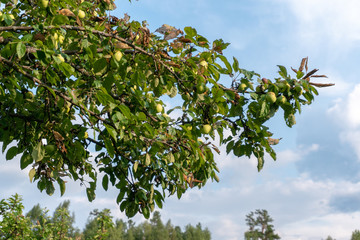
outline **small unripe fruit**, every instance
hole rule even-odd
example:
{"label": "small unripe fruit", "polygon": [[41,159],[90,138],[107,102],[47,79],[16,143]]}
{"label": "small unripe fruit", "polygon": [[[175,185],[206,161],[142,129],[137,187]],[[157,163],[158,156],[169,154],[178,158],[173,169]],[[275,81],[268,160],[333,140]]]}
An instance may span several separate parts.
{"label": "small unripe fruit", "polygon": [[197,88],[198,92],[201,93],[205,92],[206,88],[205,84],[200,84]]}
{"label": "small unripe fruit", "polygon": [[206,124],[202,126],[202,132],[205,134],[211,133],[210,132],[212,128],[211,125],[207,124]]}
{"label": "small unripe fruit", "polygon": [[30,91],[26,92],[25,95],[26,99],[33,99],[34,98],[34,94]]}
{"label": "small unripe fruit", "polygon": [[48,6],[49,2],[48,0],[40,0],[39,3],[40,6],[44,8],[46,8]]}
{"label": "small unripe fruit", "polygon": [[10,14],[9,16],[13,21],[15,18],[13,14]]}
{"label": "small unripe fruit", "polygon": [[156,111],[159,113],[163,111],[163,108],[161,104],[157,104],[156,107]]}
{"label": "small unripe fruit", "polygon": [[265,84],[269,83],[268,82],[268,79],[264,78],[262,78],[262,82]]}
{"label": "small unripe fruit", "polygon": [[282,95],[278,97],[277,100],[278,103],[282,104],[286,103],[286,99],[287,100],[285,96]]}
{"label": "small unripe fruit", "polygon": [[241,83],[238,88],[239,91],[244,91],[247,87],[248,86],[244,83]]}
{"label": "small unripe fruit", "polygon": [[275,93],[273,92],[268,92],[266,95],[266,100],[271,103],[275,103],[277,99]]}
{"label": "small unripe fruit", "polygon": [[55,40],[58,40],[58,36],[59,37],[57,33],[53,33],[55,34],[53,36]]}
{"label": "small unripe fruit", "polygon": [[82,19],[85,18],[85,12],[81,10],[79,10],[78,13],[78,17]]}
{"label": "small unripe fruit", "polygon": [[114,55],[114,57],[116,61],[120,61],[123,55],[121,51],[116,51]]}
{"label": "small unripe fruit", "polygon": [[189,132],[190,131],[192,130],[192,125],[187,125],[186,128]]}
{"label": "small unripe fruit", "polygon": [[201,66],[205,68],[209,67],[208,66],[208,63],[204,60],[203,59],[200,63]]}

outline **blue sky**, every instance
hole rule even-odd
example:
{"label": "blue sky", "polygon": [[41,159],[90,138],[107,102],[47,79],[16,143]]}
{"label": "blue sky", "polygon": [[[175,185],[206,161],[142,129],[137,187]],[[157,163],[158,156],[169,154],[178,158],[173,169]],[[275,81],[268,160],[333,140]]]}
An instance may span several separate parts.
{"label": "blue sky", "polygon": [[[208,0],[145,0],[135,1],[131,4],[124,0],[117,0],[116,16],[121,17],[126,12],[136,21],[148,20],[150,30],[154,30],[165,23],[180,28],[187,26],[194,26],[199,33],[211,40],[221,38],[232,44],[225,53],[228,57],[236,56],[242,68],[256,71],[265,77],[272,78],[276,76],[278,64],[288,67],[298,67],[301,58],[309,56],[309,68],[320,68],[320,73],[328,75],[329,79],[319,81],[336,83],[335,87],[320,90],[320,95],[311,106],[304,107],[302,114],[297,117],[297,125],[290,129],[284,123],[280,112],[269,124],[276,137],[283,137],[282,141],[276,147],[278,158],[276,162],[268,158],[262,171],[258,174],[255,159],[237,158],[232,155],[226,155],[224,148],[221,155],[216,157],[220,170],[220,183],[211,183],[199,190],[194,188],[186,193],[180,201],[175,197],[168,198],[161,213],[164,220],[171,219],[173,224],[183,226],[188,223],[196,224],[200,222],[209,228],[214,239],[236,240],[243,239],[243,234],[246,230],[245,215],[256,209],[267,209],[274,220],[275,229],[282,239],[293,240],[318,240],[329,235],[339,240],[349,239],[353,230],[360,228],[360,108],[358,103],[360,96],[360,43],[360,2],[356,0],[248,0],[241,1],[231,0],[222,1]],[[2,155],[0,171],[0,198],[4,198],[16,193],[23,195],[27,212],[33,205],[38,203],[52,211],[59,203],[67,199],[71,199],[71,208],[76,214],[78,226],[83,227],[90,211],[95,208],[110,208],[115,217],[126,219],[115,203],[116,192],[111,190],[107,192],[99,190],[96,201],[88,204],[84,188],[77,183],[69,183],[64,197],[60,198],[58,191],[51,197],[38,191],[35,184],[30,184],[26,171],[20,171],[18,159],[6,162]],[[139,216],[134,220],[143,221]]]}

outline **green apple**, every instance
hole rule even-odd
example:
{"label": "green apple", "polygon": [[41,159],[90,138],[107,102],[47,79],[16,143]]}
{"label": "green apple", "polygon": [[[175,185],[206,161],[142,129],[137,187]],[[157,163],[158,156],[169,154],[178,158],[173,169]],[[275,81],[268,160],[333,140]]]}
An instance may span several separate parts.
{"label": "green apple", "polygon": [[277,99],[275,93],[273,92],[268,92],[266,95],[266,100],[271,103],[275,103]]}
{"label": "green apple", "polygon": [[163,111],[163,108],[161,104],[157,104],[156,107],[156,111],[159,113]]}
{"label": "green apple", "polygon": [[200,84],[197,88],[198,92],[200,93],[204,93],[206,89],[206,88],[205,84]]}
{"label": "green apple", "polygon": [[239,91],[244,91],[247,87],[248,86],[244,83],[241,83],[238,88]]}
{"label": "green apple", "polygon": [[278,103],[282,104],[286,103],[287,100],[285,96],[282,95],[278,97],[277,100]]}
{"label": "green apple", "polygon": [[10,14],[9,16],[13,21],[15,18],[13,14]]}
{"label": "green apple", "polygon": [[82,19],[85,18],[85,12],[81,10],[79,10],[78,13],[78,17]]}
{"label": "green apple", "polygon": [[203,59],[200,63],[201,66],[205,68],[209,67],[208,66],[208,63],[204,60]]}
{"label": "green apple", "polygon": [[121,59],[123,55],[121,51],[116,51],[114,55],[115,60],[119,62]]}
{"label": "green apple", "polygon": [[189,132],[190,131],[192,130],[192,125],[187,125],[186,128]]}
{"label": "green apple", "polygon": [[53,36],[55,40],[58,40],[59,36],[57,35],[59,34],[55,32]]}
{"label": "green apple", "polygon": [[210,132],[212,128],[211,125],[207,124],[206,124],[202,126],[202,132],[205,134],[211,133]]}
{"label": "green apple", "polygon": [[25,95],[26,99],[33,99],[34,98],[34,94],[30,91],[26,92]]}
{"label": "green apple", "polygon": [[38,3],[40,6],[41,7],[46,8],[48,6],[49,2],[48,0],[39,0]]}

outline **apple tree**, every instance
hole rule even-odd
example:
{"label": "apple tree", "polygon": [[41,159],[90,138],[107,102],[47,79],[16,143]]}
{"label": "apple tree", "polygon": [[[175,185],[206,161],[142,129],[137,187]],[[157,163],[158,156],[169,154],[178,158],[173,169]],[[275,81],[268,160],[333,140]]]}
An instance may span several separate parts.
{"label": "apple tree", "polygon": [[[50,195],[55,192],[55,185],[59,186],[62,195],[65,191],[65,182],[71,179],[82,183],[91,202],[94,198],[97,182],[106,190],[110,187],[118,189],[117,204],[130,217],[139,212],[147,218],[156,205],[161,208],[166,195],[176,195],[180,198],[188,188],[204,186],[208,180],[218,181],[216,163],[213,155],[219,153],[218,145],[226,145],[226,151],[239,157],[252,155],[257,158],[259,171],[263,166],[266,151],[274,160],[276,156],[272,146],[280,141],[271,137],[272,133],[265,124],[279,109],[283,109],[286,126],[292,127],[295,123],[295,114],[300,112],[302,105],[310,104],[317,93],[316,87],[328,85],[312,83],[311,77],[324,77],[314,73],[318,70],[308,71],[307,59],[303,59],[299,69],[295,69],[293,78],[284,66],[279,66],[279,76],[273,80],[262,78],[259,74],[241,68],[235,57],[231,62],[222,54],[229,44],[220,39],[211,42],[190,26],[181,30],[165,24],[152,33],[145,22],[131,21],[126,14],[121,18],[110,15],[111,10],[116,7],[112,0],[61,0],[1,0],[0,25],[0,140],[8,161],[19,155],[21,170],[31,166],[29,173],[30,180],[37,183],[37,187]],[[163,103],[173,97],[170,107]]]}

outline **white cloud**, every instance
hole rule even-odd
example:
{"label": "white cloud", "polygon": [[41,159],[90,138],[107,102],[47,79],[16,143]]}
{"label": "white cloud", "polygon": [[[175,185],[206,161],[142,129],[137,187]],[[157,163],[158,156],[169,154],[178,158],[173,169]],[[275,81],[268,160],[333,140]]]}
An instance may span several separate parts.
{"label": "white cloud", "polygon": [[293,0],[288,1],[280,0],[285,4],[289,4],[290,8],[297,18],[299,26],[299,29],[295,30],[296,35],[301,37],[301,41],[305,41],[305,45],[317,46],[315,45],[324,44],[328,46],[337,46],[332,50],[337,51],[352,48],[353,44],[357,44],[360,39],[360,16],[358,13],[360,9],[360,2],[356,0],[349,0],[345,1],[341,0],[305,0],[301,1]]}
{"label": "white cloud", "polygon": [[356,84],[353,88],[351,92],[344,98],[339,98],[334,101],[334,105],[330,108],[329,108],[327,112],[329,116],[333,116],[336,123],[341,127],[341,131],[339,135],[341,141],[348,143],[353,148],[357,155],[360,162],[360,108],[358,103],[360,98],[360,84]]}

